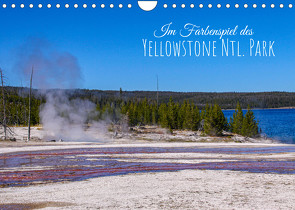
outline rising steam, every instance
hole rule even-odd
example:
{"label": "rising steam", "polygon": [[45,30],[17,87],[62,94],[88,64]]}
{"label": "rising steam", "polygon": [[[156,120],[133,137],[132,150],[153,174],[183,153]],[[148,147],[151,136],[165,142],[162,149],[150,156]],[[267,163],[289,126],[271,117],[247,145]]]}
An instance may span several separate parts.
{"label": "rising steam", "polygon": [[28,78],[31,72],[31,70],[33,65],[35,70],[34,75],[34,86],[40,89],[48,89],[57,88],[62,89],[69,88],[67,89],[75,88],[79,87],[82,82],[81,69],[79,65],[76,57],[71,54],[67,52],[63,52],[59,50],[54,47],[47,41],[42,39],[34,38],[30,38],[18,49],[16,53],[17,61],[15,66],[15,70],[24,75]]}
{"label": "rising steam", "polygon": [[[81,70],[76,57],[67,52],[63,52],[53,47],[48,41],[34,38],[30,38],[17,50],[17,61],[15,65],[15,70],[28,78],[31,72],[32,66],[34,67],[34,77],[33,81],[34,87],[41,89],[46,98],[46,103],[40,107],[40,118],[45,134],[44,138],[49,139],[78,140],[82,141],[89,140],[97,140],[101,137],[89,131],[97,131],[96,134],[103,133],[106,128],[105,123],[89,122],[88,121],[90,115],[95,115],[95,104],[89,101],[76,99],[74,100],[69,100],[69,97],[65,90],[79,87],[82,82]],[[86,132],[86,127],[89,132]]]}

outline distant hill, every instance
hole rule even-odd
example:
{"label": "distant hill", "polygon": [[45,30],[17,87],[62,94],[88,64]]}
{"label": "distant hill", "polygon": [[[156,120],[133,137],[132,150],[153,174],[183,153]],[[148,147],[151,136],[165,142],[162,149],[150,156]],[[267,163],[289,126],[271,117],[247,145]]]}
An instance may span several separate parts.
{"label": "distant hill", "polygon": [[[291,107],[295,107],[295,92],[181,92],[159,91],[159,103],[168,102],[171,96],[175,102],[181,103],[185,100],[195,103],[200,108],[204,107],[207,103],[210,104],[217,103],[224,109],[234,109],[239,101],[242,107],[246,109],[249,104],[251,108],[270,108]],[[66,90],[72,99],[77,97],[92,100],[95,104],[102,100],[107,101],[112,101],[120,99],[124,101],[133,100],[138,100],[146,98],[151,101],[157,101],[157,91],[121,91],[111,91],[80,89],[76,89],[72,90]],[[6,87],[6,91],[11,94],[25,97],[28,93],[28,88],[16,87]],[[44,91],[39,91],[35,89],[34,94],[35,98],[44,99]]]}

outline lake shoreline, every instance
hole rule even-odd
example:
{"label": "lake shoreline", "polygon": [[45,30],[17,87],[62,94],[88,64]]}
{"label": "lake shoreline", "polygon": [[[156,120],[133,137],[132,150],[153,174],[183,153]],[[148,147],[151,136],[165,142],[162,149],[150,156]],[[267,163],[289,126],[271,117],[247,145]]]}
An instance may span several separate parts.
{"label": "lake shoreline", "polygon": [[[262,109],[252,109],[255,118],[258,122],[258,126],[261,130],[263,135],[273,139],[278,140],[285,143],[291,144],[295,144],[295,108],[291,107],[280,107],[282,108]],[[224,116],[229,120],[234,115],[235,110],[223,110]],[[243,110],[244,114],[247,110]]]}
{"label": "lake shoreline", "polygon": [[[280,107],[276,108],[251,108],[251,110],[284,110],[295,109],[295,107]],[[231,111],[232,110],[236,110],[234,109],[223,109],[221,110],[227,111],[227,110]],[[241,109],[244,110],[248,110],[246,109]]]}

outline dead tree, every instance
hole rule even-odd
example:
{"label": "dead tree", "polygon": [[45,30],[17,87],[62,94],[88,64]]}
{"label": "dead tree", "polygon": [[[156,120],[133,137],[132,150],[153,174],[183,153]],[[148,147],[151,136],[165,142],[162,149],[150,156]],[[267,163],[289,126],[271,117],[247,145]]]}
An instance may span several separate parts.
{"label": "dead tree", "polygon": [[158,78],[158,74],[157,77],[157,107],[158,109],[159,99],[159,87]]}
{"label": "dead tree", "polygon": [[5,88],[5,78],[3,72],[4,71],[0,68],[1,90],[1,96],[2,104],[1,102],[2,108],[1,106],[2,110],[1,111],[2,117],[0,120],[0,125],[3,129],[3,134],[2,132],[0,133],[4,135],[0,137],[2,137],[5,140],[9,139],[12,140],[15,133],[13,131],[8,125],[9,124],[9,120],[8,117],[12,115],[11,114],[7,108],[7,104],[8,106],[10,105],[6,103],[6,96],[7,94]]}
{"label": "dead tree", "polygon": [[29,97],[29,110],[28,125],[28,139],[26,140],[30,141],[31,135],[31,100],[32,90],[32,86],[33,70],[33,66],[32,68],[30,80],[30,84]]}
{"label": "dead tree", "polygon": [[4,138],[6,141],[7,137],[7,127],[6,118],[7,120],[6,115],[6,107],[5,98],[4,83],[3,73],[2,69],[0,69],[1,83],[2,94],[2,98],[3,114],[2,124],[4,131]]}

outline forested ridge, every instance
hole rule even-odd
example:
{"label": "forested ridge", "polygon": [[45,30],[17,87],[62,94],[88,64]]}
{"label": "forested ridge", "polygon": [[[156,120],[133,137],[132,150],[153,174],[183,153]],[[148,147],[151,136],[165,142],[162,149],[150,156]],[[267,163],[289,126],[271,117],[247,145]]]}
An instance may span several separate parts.
{"label": "forested ridge", "polygon": [[[247,109],[248,105],[252,108],[270,108],[291,107],[295,107],[295,92],[177,92],[159,91],[159,103],[168,103],[171,96],[175,103],[181,103],[185,100],[192,102],[200,108],[204,107],[208,104],[219,104],[222,109],[234,109],[238,101],[243,109]],[[101,100],[108,100],[110,101],[119,99],[126,101],[133,99],[142,99],[157,100],[157,91],[110,91],[82,89],[76,89],[74,90],[67,90],[68,94],[73,98],[82,98],[87,99],[97,104]],[[13,95],[26,96],[28,93],[28,88],[18,87],[6,87],[7,95]],[[42,91],[33,90],[34,98],[42,98]]]}
{"label": "forested ridge", "polygon": [[[295,107],[295,93],[291,92],[174,92],[160,91],[158,99],[160,103],[168,103],[171,96],[173,101],[177,103],[181,103],[185,100],[192,102],[202,109],[207,104],[219,104],[222,109],[234,109],[238,101],[243,109],[247,109],[248,105],[252,108],[270,108],[291,107]],[[150,100],[157,100],[157,91],[122,91],[120,95],[120,91],[110,91],[92,90],[82,89],[80,90],[76,90],[71,94],[76,97],[83,97],[91,99],[95,101],[102,99],[115,99],[119,97],[123,100],[127,101],[131,99],[142,99],[147,98]]]}

